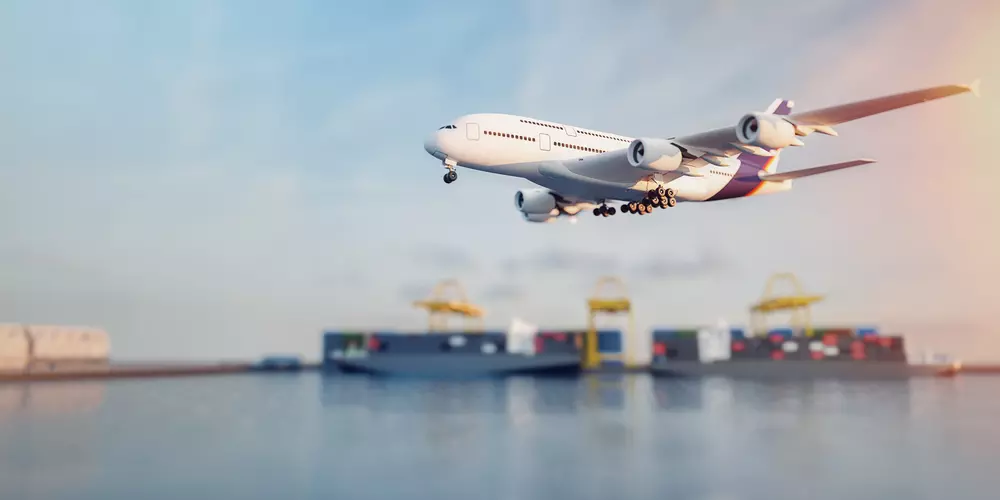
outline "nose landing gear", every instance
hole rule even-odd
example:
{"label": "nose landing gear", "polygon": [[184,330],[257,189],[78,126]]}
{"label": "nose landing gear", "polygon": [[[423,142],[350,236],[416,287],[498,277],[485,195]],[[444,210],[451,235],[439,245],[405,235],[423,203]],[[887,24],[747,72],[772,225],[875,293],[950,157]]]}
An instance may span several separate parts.
{"label": "nose landing gear", "polygon": [[449,170],[444,174],[443,180],[446,184],[450,184],[458,180],[458,175],[455,169],[457,165],[456,161],[449,158],[445,158],[442,163],[444,167]]}

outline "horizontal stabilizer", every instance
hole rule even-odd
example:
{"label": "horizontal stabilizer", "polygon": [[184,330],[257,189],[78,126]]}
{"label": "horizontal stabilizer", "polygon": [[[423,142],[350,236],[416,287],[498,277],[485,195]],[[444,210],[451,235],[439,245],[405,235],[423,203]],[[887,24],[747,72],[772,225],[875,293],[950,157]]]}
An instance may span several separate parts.
{"label": "horizontal stabilizer", "polygon": [[875,162],[875,160],[869,159],[858,159],[845,162],[820,166],[799,170],[780,173],[772,173],[760,172],[759,176],[760,180],[777,182],[816,175],[828,172],[869,164]]}

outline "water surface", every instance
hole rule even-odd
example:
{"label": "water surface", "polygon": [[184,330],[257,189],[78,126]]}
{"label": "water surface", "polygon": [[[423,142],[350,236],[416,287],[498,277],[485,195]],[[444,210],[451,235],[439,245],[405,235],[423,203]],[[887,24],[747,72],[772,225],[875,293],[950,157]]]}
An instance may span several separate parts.
{"label": "water surface", "polygon": [[234,498],[411,499],[787,499],[996,499],[1000,491],[1000,379],[967,378],[868,383],[755,383],[724,380],[663,381],[644,376],[594,376],[581,379],[409,380],[320,375],[307,373],[0,385],[0,499]]}

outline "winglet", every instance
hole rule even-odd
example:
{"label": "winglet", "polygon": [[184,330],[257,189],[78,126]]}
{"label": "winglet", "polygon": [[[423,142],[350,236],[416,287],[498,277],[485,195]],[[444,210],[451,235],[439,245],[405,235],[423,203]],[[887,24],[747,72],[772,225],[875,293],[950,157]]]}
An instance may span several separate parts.
{"label": "winglet", "polygon": [[980,97],[980,87],[981,79],[977,78],[970,84],[966,87],[977,97]]}

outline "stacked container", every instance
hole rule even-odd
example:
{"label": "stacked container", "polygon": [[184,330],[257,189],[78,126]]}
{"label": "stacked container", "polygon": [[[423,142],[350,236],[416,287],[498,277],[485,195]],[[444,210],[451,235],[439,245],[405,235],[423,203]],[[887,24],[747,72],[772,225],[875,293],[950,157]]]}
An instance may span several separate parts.
{"label": "stacked container", "polygon": [[[597,330],[597,348],[602,366],[609,367],[622,367],[625,363],[625,355],[624,338],[621,330],[607,329]],[[585,335],[585,332],[580,333]]]}
{"label": "stacked container", "polygon": [[598,346],[598,352],[604,354],[621,355],[623,351],[622,332],[619,330],[597,330]]}
{"label": "stacked container", "polygon": [[30,325],[25,328],[30,346],[29,371],[51,371],[105,369],[109,363],[110,345],[108,334],[100,329],[88,327],[44,325]]}
{"label": "stacked container", "polygon": [[[415,333],[397,332],[325,332],[324,337],[323,369],[330,371],[341,371],[344,364],[357,364],[351,360],[368,359],[379,359],[379,366],[390,368],[397,366],[412,366],[431,367],[440,362],[458,363],[459,358],[463,359],[461,369],[469,371],[479,366],[485,371],[503,371],[509,366],[524,365],[523,358],[528,357],[540,361],[533,364],[544,368],[544,360],[549,359],[559,361],[561,367],[567,359],[578,365],[583,343],[583,331],[540,331],[526,339],[514,338],[503,332],[419,332]],[[520,345],[522,340],[527,340],[527,345]]]}
{"label": "stacked container", "polygon": [[652,337],[653,341],[653,362],[683,361],[700,361],[698,345],[698,329],[681,329],[673,330],[659,329],[653,331]]}
{"label": "stacked container", "polygon": [[28,364],[30,357],[30,342],[24,327],[18,324],[0,324],[0,372],[20,372],[25,370]]}

